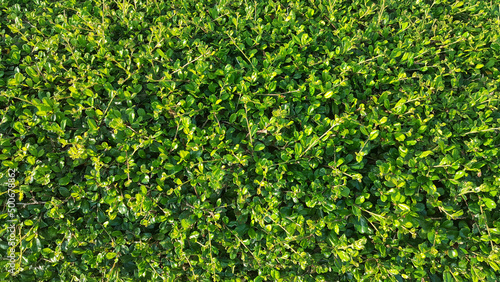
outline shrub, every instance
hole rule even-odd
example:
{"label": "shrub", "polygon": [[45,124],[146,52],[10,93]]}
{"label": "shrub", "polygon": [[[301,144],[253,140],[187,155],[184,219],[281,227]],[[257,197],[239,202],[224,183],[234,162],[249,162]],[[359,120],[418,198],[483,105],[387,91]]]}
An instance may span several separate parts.
{"label": "shrub", "polygon": [[[345,1],[155,1],[50,1],[4,0],[0,2],[0,107],[1,179],[7,183],[10,171],[16,170],[16,272],[9,274],[8,260],[2,260],[1,280],[22,281],[189,281],[497,281],[499,272],[499,163],[500,128],[499,97],[500,15],[498,1],[384,1],[380,4],[361,0]],[[1,249],[8,251],[8,197],[3,197]]]}

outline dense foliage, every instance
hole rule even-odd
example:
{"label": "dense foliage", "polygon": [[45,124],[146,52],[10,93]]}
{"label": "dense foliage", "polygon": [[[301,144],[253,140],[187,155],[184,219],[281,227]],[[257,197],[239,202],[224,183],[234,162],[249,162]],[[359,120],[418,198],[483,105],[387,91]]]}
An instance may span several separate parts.
{"label": "dense foliage", "polygon": [[[0,281],[206,281],[499,281],[500,205],[500,113],[499,109],[500,1],[394,0],[377,1],[353,0],[234,1],[226,0],[184,1],[130,0],[98,1],[0,0],[0,178],[7,183],[10,169],[15,169],[17,258],[13,276],[8,272],[8,260],[1,260]],[[2,186],[0,245],[2,258],[8,249],[7,186]]]}

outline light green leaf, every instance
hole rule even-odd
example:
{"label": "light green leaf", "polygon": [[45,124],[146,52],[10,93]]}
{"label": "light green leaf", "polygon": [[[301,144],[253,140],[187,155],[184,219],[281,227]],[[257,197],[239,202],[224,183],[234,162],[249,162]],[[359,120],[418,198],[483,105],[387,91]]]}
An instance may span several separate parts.
{"label": "light green leaf", "polygon": [[399,208],[400,208],[405,211],[409,211],[410,209],[410,207],[408,205],[404,204],[398,204]]}
{"label": "light green leaf", "polygon": [[303,148],[301,144],[299,143],[295,143],[295,147],[294,150],[297,157],[300,156],[303,150]]}
{"label": "light green leaf", "polygon": [[494,201],[489,198],[482,198],[483,203],[487,206],[486,207],[490,209],[490,210],[495,209],[497,205],[496,204]]}
{"label": "light green leaf", "polygon": [[96,131],[97,129],[97,125],[95,121],[92,119],[90,117],[87,121],[89,127],[92,131]]}
{"label": "light green leaf", "polygon": [[373,140],[377,138],[379,135],[379,130],[375,130],[371,132],[370,135],[369,140]]}
{"label": "light green leaf", "polygon": [[446,282],[453,282],[455,281],[452,276],[450,272],[448,271],[447,271],[443,273],[443,281]]}
{"label": "light green leaf", "polygon": [[454,179],[457,180],[465,176],[466,175],[465,171],[459,171],[455,173]]}
{"label": "light green leaf", "polygon": [[419,157],[422,158],[423,158],[431,154],[433,154],[433,152],[431,151],[425,151],[421,153]]}
{"label": "light green leaf", "polygon": [[401,142],[405,140],[405,135],[402,133],[395,133],[395,139]]}
{"label": "light green leaf", "polygon": [[265,145],[263,143],[257,142],[254,147],[255,152],[256,151],[260,151],[264,149],[265,147]]}
{"label": "light green leaf", "polygon": [[117,254],[113,252],[108,253],[106,255],[106,259],[111,259],[115,258]]}

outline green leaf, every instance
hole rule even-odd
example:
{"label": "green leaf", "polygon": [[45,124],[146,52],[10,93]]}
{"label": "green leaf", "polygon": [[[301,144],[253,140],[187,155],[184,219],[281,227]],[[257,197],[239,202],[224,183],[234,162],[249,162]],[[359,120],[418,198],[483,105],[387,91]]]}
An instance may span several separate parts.
{"label": "green leaf", "polygon": [[249,236],[251,239],[255,239],[256,237],[256,233],[254,229],[250,228],[248,231]]}
{"label": "green leaf", "polygon": [[454,280],[453,277],[449,271],[445,271],[443,274],[443,282],[455,282],[455,278]]}
{"label": "green leaf", "polygon": [[377,138],[379,135],[379,130],[374,130],[376,131],[373,131],[370,133],[369,140],[373,140]]}
{"label": "green leaf", "polygon": [[361,205],[363,202],[364,204],[365,198],[362,194],[361,196],[358,196],[355,201],[355,202],[357,205]]}
{"label": "green leaf", "polygon": [[265,147],[265,145],[263,143],[257,142],[256,143],[254,146],[254,150],[257,151],[262,151]]}
{"label": "green leaf", "polygon": [[18,121],[14,123],[13,128],[21,134],[24,135],[26,132],[24,127],[22,123]]}
{"label": "green leaf", "polygon": [[466,174],[466,172],[464,171],[459,171],[455,173],[454,179],[457,180],[465,176]]}
{"label": "green leaf", "polygon": [[189,152],[187,151],[181,150],[180,152],[179,150],[179,154],[181,158],[181,159],[185,159],[189,156]]}
{"label": "green leaf", "polygon": [[327,99],[331,98],[333,95],[333,91],[329,91],[325,93],[324,97]]}
{"label": "green leaf", "polygon": [[334,226],[334,230],[337,235],[339,235],[340,230],[338,224],[335,224]]}
{"label": "green leaf", "polygon": [[359,230],[361,234],[365,234],[369,232],[369,229],[367,221],[364,217],[361,217],[359,221]]}
{"label": "green leaf", "polygon": [[419,157],[422,158],[424,158],[428,156],[429,155],[433,154],[433,152],[431,151],[425,151],[421,153]]}
{"label": "green leaf", "polygon": [[482,198],[483,203],[485,204],[487,208],[491,210],[495,209],[497,205],[496,205],[495,201],[494,201],[489,198]]}
{"label": "green leaf", "polygon": [[97,129],[97,125],[96,123],[93,119],[89,118],[88,117],[87,121],[89,128],[93,131],[97,131],[98,127]]}
{"label": "green leaf", "polygon": [[54,252],[52,249],[48,248],[46,248],[42,249],[42,252],[41,252],[43,256],[47,257]]}
{"label": "green leaf", "polygon": [[20,73],[16,73],[14,77],[15,80],[17,84],[18,84],[22,83],[25,79],[24,75],[23,75]]}
{"label": "green leaf", "polygon": [[497,61],[495,59],[491,58],[485,66],[486,68],[490,68],[494,66]]}
{"label": "green leaf", "polygon": [[367,130],[366,131],[366,127],[362,126],[359,128],[362,134],[363,133],[365,135],[369,136],[369,134]]}
{"label": "green leaf", "polygon": [[109,253],[107,253],[105,257],[107,258],[105,259],[110,259],[108,260],[115,258],[117,255],[117,253],[111,252]]}
{"label": "green leaf", "polygon": [[431,244],[434,244],[435,238],[435,231],[433,230],[429,230],[427,233],[427,238]]}
{"label": "green leaf", "polygon": [[275,269],[271,270],[271,276],[274,280],[275,281],[279,281],[280,277],[280,272],[277,270],[273,270]]}
{"label": "green leaf", "polygon": [[337,254],[342,261],[346,262],[350,261],[350,257],[343,251],[341,250],[337,250]]}
{"label": "green leaf", "polygon": [[186,107],[189,107],[193,105],[195,100],[193,96],[192,95],[188,95],[186,99]]}
{"label": "green leaf", "polygon": [[410,211],[410,207],[408,205],[404,204],[398,204],[399,208],[400,208],[404,211]]}
{"label": "green leaf", "polygon": [[497,263],[493,261],[488,261],[489,265],[493,268],[493,270],[498,272],[500,269],[499,265]]}
{"label": "green leaf", "polygon": [[33,78],[37,77],[38,75],[36,71],[31,67],[27,67],[25,70],[28,75]]}
{"label": "green leaf", "polygon": [[67,188],[63,187],[59,187],[59,189],[58,189],[60,194],[64,197],[66,197],[70,196],[71,193]]}
{"label": "green leaf", "polygon": [[297,157],[300,156],[303,150],[303,148],[301,144],[297,142],[296,144],[295,142],[295,153]]}
{"label": "green leaf", "polygon": [[341,195],[344,197],[349,197],[350,193],[350,189],[347,187],[343,187],[341,191]]}
{"label": "green leaf", "polygon": [[67,174],[66,176],[60,179],[59,179],[58,183],[59,181],[59,185],[65,186],[65,185],[69,184],[70,180],[70,178]]}
{"label": "green leaf", "polygon": [[405,134],[399,133],[395,133],[395,139],[401,142],[405,140]]}

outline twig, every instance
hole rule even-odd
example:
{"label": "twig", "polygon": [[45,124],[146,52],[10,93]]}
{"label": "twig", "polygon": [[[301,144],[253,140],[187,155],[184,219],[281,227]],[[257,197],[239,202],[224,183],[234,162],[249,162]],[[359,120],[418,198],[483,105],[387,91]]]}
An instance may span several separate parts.
{"label": "twig", "polygon": [[22,206],[31,205],[37,205],[44,204],[47,202],[43,202],[35,201],[37,202],[29,203],[15,203],[18,205],[24,205]]}
{"label": "twig", "polygon": [[270,94],[272,93],[262,94],[258,93],[254,95],[259,95],[274,96],[278,96],[286,94],[295,93],[300,91],[300,89],[295,90],[281,93],[274,93]]}
{"label": "twig", "polygon": [[322,135],[310,145],[308,147],[302,154],[300,154],[299,158],[301,157],[309,150],[314,146],[316,145],[319,140],[320,140],[329,132],[336,126],[338,125],[335,121],[334,124]]}
{"label": "twig", "polygon": [[130,174],[129,162],[128,151],[126,151],[126,159],[127,171],[127,175],[128,181],[130,181],[130,177],[129,172]]}
{"label": "twig", "polygon": [[250,125],[248,119],[248,115],[246,103],[244,104],[245,110],[245,118],[247,123],[247,127],[249,132],[250,142],[250,143],[253,148],[253,139],[252,137]]}
{"label": "twig", "polygon": [[500,130],[500,127],[496,128],[492,128],[476,131],[471,131],[462,135],[463,136],[470,134],[484,132],[499,130]]}
{"label": "twig", "polygon": [[10,98],[12,98],[22,101],[26,103],[28,103],[34,106],[34,105],[33,103],[29,101],[15,96],[11,96],[1,95],[2,96]]}
{"label": "twig", "polygon": [[[479,205],[481,213],[482,216],[483,214],[485,218],[485,222],[486,228],[488,234],[489,240],[492,248],[492,252],[495,249],[493,244],[493,240],[491,240],[492,237],[491,236],[486,215],[485,216],[483,212],[482,205]],[[481,200],[481,197],[478,198]]]}
{"label": "twig", "polygon": [[103,123],[110,106],[117,94],[116,91],[113,91],[114,93],[104,113],[103,114],[103,115],[99,124],[99,126],[102,126]]}
{"label": "twig", "polygon": [[198,60],[206,55],[206,53],[205,53],[190,61],[177,70],[172,73],[171,75],[172,75],[180,71],[188,65]]}
{"label": "twig", "polygon": [[255,69],[255,67],[248,57],[246,55],[240,48],[236,43],[234,39],[229,33],[226,33],[231,39],[232,42],[237,48],[244,56],[251,65],[252,65],[253,69]]}

